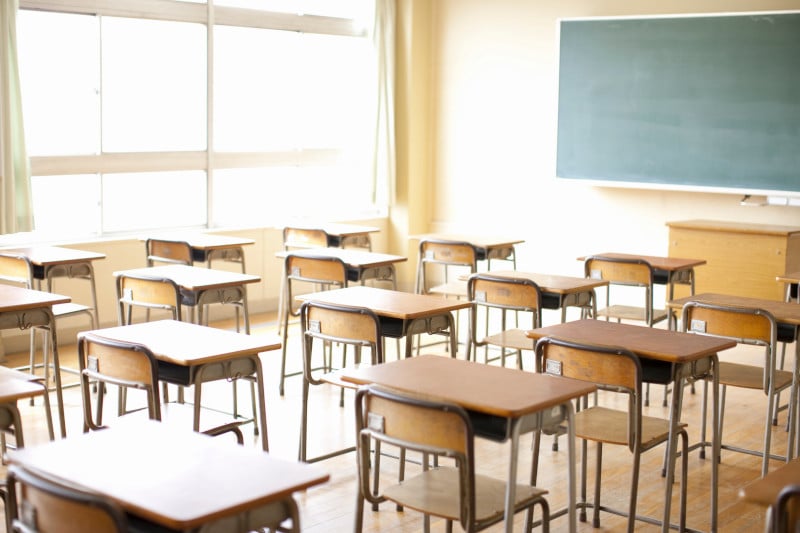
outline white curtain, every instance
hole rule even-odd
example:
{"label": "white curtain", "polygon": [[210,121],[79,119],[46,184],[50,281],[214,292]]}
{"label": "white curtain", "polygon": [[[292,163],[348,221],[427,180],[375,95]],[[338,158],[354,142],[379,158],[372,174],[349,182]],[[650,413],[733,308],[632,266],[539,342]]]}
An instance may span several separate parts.
{"label": "white curtain", "polygon": [[393,205],[395,201],[395,125],[394,117],[395,101],[394,87],[395,83],[395,45],[396,9],[395,0],[376,0],[375,15],[373,30],[373,39],[377,51],[378,71],[378,91],[375,140],[375,148],[373,158],[373,199],[377,205]]}
{"label": "white curtain", "polygon": [[20,85],[17,58],[16,31],[16,16],[18,8],[18,0],[0,0],[0,234],[6,234],[33,230],[29,164],[25,148]]}

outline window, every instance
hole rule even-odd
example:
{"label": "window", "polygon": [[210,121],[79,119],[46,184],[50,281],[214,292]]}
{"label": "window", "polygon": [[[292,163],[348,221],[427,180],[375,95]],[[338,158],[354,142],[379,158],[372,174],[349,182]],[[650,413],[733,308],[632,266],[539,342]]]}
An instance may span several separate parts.
{"label": "window", "polygon": [[[375,56],[371,39],[364,27],[372,17],[373,0],[220,0],[210,9],[202,2],[155,0],[97,4],[90,0],[75,0],[65,13],[46,0],[21,0],[17,33],[27,150],[31,159],[35,231],[75,236],[104,235],[164,227],[262,226],[279,223],[285,216],[348,217],[381,212],[385,206],[374,205],[372,160],[376,82]],[[210,10],[215,24],[207,23]]]}

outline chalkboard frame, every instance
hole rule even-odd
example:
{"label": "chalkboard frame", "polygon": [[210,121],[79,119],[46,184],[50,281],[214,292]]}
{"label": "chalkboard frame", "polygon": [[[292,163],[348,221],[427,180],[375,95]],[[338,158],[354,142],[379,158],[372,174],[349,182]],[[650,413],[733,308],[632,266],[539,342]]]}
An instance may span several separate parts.
{"label": "chalkboard frame", "polygon": [[[604,186],[780,196],[800,196],[800,11],[763,11],[759,12],[641,16],[564,18],[558,20],[558,131],[556,177],[565,180]],[[703,61],[717,60],[714,71],[719,87],[714,99],[722,92],[733,101],[723,103],[727,123],[735,126],[724,134],[733,136],[740,146],[722,155],[716,153],[713,140],[721,113],[715,102],[703,102],[701,90],[691,84],[704,84],[705,76],[685,82],[687,94],[695,90],[699,105],[692,108],[691,125],[686,126],[682,108],[673,108],[674,116],[669,116],[672,95],[667,95],[664,104],[658,101],[664,81],[658,81],[659,69],[648,94],[637,84],[635,89],[643,91],[644,97],[630,89],[638,69],[655,69],[663,59],[664,39],[673,38],[670,32],[681,34],[681,40],[666,41],[675,49],[674,56],[704,54],[709,57],[668,59],[677,64],[687,60],[689,71],[706,68]],[[774,95],[760,87],[765,78],[753,66],[741,67],[742,57],[748,38],[762,38],[760,33],[776,21],[797,32],[798,37],[779,37],[780,53],[773,68],[782,68],[792,57],[791,68],[784,68],[787,84],[798,89]],[[760,112],[764,105],[746,91],[776,99],[779,113],[770,108],[766,116],[777,124],[749,124],[748,113]],[[652,97],[653,110],[667,109],[656,119],[665,121],[670,127],[653,126],[654,120],[636,114],[637,106],[644,106],[644,113],[653,112],[645,106]],[[646,41],[634,53],[620,53],[620,43],[628,37],[627,33]],[[686,47],[686,36],[702,30],[703,48]],[[748,153],[750,134],[757,135],[752,151],[776,151],[765,159]],[[783,127],[778,143],[768,141],[763,129],[776,127]],[[688,144],[689,137],[697,144],[707,143],[706,162],[696,159],[701,151]],[[741,72],[750,72],[754,82],[740,83]],[[719,41],[720,52],[707,44],[710,35]],[[640,133],[658,130],[650,141]],[[707,109],[716,115],[709,119],[701,115]],[[730,57],[715,58],[714,53],[735,54]],[[765,59],[756,57],[754,65],[761,67]],[[593,76],[580,77],[591,67]],[[625,130],[632,123],[640,129]],[[674,166],[664,161],[679,161]],[[658,136],[663,131],[672,136]],[[792,152],[786,144],[797,147]]]}

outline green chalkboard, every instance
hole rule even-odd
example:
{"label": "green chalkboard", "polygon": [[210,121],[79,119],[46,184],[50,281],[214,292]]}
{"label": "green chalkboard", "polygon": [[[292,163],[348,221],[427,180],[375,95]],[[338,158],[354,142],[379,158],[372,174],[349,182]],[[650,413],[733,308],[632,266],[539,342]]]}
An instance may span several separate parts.
{"label": "green chalkboard", "polygon": [[800,13],[774,13],[680,17],[572,19],[560,21],[557,177],[692,189],[721,188],[733,191],[763,191],[800,192]]}

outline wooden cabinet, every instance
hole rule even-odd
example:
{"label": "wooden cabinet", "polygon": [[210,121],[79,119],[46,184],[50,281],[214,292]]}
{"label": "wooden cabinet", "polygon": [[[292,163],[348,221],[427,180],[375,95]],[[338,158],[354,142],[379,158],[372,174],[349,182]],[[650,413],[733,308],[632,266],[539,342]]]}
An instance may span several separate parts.
{"label": "wooden cabinet", "polygon": [[776,281],[776,276],[789,272],[800,271],[800,227],[700,220],[669,222],[669,257],[700,258],[707,260],[707,264],[695,269],[697,293],[712,292],[780,300],[784,298],[784,286]]}

